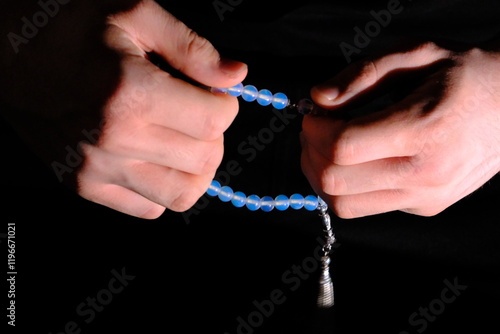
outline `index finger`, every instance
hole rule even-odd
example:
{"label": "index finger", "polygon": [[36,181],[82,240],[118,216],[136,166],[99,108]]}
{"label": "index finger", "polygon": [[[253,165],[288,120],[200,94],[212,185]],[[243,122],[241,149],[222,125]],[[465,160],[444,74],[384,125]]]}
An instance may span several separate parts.
{"label": "index finger", "polygon": [[335,77],[328,81],[312,88],[311,93],[312,98],[321,106],[325,108],[338,106],[346,102],[380,82],[385,76],[394,71],[420,68],[432,64],[449,56],[450,52],[437,46],[434,43],[428,42],[419,45],[411,49],[387,54],[374,58],[361,61],[348,66]]}
{"label": "index finger", "polygon": [[133,99],[136,94],[139,103],[135,103],[140,110],[136,111],[142,121],[166,127],[200,140],[210,141],[219,138],[232,122],[238,113],[238,102],[236,98],[230,96],[215,94],[179,79],[173,77],[157,68],[144,59],[138,59],[139,65],[126,66],[124,82],[128,98]]}
{"label": "index finger", "polygon": [[418,96],[412,95],[395,105],[385,110],[362,116],[349,120],[342,120],[326,117],[305,116],[303,123],[303,132],[308,143],[327,159],[336,165],[353,165],[381,159],[411,156],[418,152],[420,141],[416,140],[420,132],[412,118],[421,107],[421,102]]}

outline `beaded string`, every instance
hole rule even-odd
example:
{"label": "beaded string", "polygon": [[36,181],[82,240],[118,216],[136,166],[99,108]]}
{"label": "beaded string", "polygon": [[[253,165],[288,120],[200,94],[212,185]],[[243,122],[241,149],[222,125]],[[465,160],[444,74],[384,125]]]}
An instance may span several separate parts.
{"label": "beaded string", "polygon": [[[240,208],[245,207],[251,211],[256,211],[260,209],[265,212],[269,212],[275,209],[280,211],[284,211],[290,208],[297,210],[304,208],[309,211],[313,211],[318,210],[323,224],[323,230],[325,234],[325,240],[322,249],[323,255],[321,259],[322,265],[322,270],[319,283],[320,285],[317,303],[318,307],[323,308],[328,308],[334,305],[334,289],[330,274],[330,254],[336,241],[332,228],[327,204],[318,196],[312,195],[303,196],[300,194],[294,194],[289,197],[283,195],[279,195],[274,198],[269,196],[260,197],[256,195],[247,196],[241,191],[234,191],[230,186],[223,186],[217,181],[213,179],[206,194],[213,197],[217,197],[223,202],[230,202],[236,207]],[[241,83],[235,86],[227,88],[210,88],[211,92],[229,94],[235,97],[241,97],[244,101],[251,102],[256,101],[263,106],[267,106],[271,105],[276,109],[281,110],[287,108],[291,108],[302,114],[308,114],[313,113],[317,110],[313,102],[308,99],[302,99],[296,104],[292,104],[289,99],[285,94],[280,92],[275,94],[266,89],[259,90],[253,85],[244,85]]]}
{"label": "beaded string", "polygon": [[224,93],[236,97],[240,97],[245,101],[250,102],[257,101],[260,105],[265,106],[271,105],[276,109],[281,110],[287,108],[291,108],[304,115],[319,112],[320,110],[312,101],[306,98],[302,99],[296,104],[291,103],[286,94],[280,92],[275,94],[273,94],[267,89],[258,90],[255,86],[251,85],[244,86],[241,82],[240,84],[227,88],[211,88],[211,92],[216,93]]}
{"label": "beaded string", "polygon": [[279,195],[273,199],[272,197],[268,196],[260,197],[256,195],[251,195],[247,197],[244,193],[239,191],[235,192],[228,186],[222,186],[218,181],[213,180],[207,192],[208,195],[213,197],[217,196],[222,202],[231,202],[236,207],[240,208],[246,206],[247,209],[251,211],[255,211],[260,209],[265,212],[270,212],[275,208],[280,211],[284,211],[290,208],[297,210],[304,208],[309,211],[314,211],[321,205],[326,206],[326,204],[319,196],[309,195],[305,197],[299,194],[292,194],[289,199],[286,195]]}

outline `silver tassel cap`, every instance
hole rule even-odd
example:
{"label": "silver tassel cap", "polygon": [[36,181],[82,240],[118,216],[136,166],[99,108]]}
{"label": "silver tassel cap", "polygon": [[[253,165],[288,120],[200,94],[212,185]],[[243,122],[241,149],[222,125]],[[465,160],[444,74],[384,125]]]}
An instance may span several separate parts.
{"label": "silver tassel cap", "polygon": [[331,308],[334,304],[334,289],[329,270],[330,259],[327,255],[322,258],[323,267],[322,265],[322,271],[319,283],[319,293],[317,303],[318,308]]}
{"label": "silver tassel cap", "polygon": [[332,228],[330,217],[328,213],[328,207],[324,201],[320,200],[321,205],[318,207],[323,224],[325,236],[325,242],[323,246],[322,266],[322,270],[319,282],[319,293],[317,303],[318,308],[331,308],[334,304],[334,289],[332,280],[330,274],[330,265],[331,261],[330,256],[333,246],[336,241]]}

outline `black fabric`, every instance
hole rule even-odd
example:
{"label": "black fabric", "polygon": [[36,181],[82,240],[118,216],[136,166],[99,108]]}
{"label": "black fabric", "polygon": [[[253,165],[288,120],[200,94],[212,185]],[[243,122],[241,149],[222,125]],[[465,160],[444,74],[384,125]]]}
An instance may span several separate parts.
{"label": "black fabric", "polygon": [[[298,211],[265,213],[249,211],[203,197],[194,209],[182,214],[167,212],[156,221],[147,222],[120,214],[82,199],[59,183],[49,170],[21,142],[7,124],[2,123],[3,162],[2,166],[3,222],[16,222],[19,275],[18,282],[18,330],[22,332],[59,333],[73,320],[82,333],[128,332],[233,333],[427,333],[484,332],[496,326],[499,306],[500,227],[499,223],[500,181],[498,175],[474,193],[435,217],[425,218],[396,212],[352,220],[332,219],[339,244],[333,255],[332,272],[335,283],[337,304],[332,310],[320,312],[315,308],[318,272],[297,274],[293,268],[309,266],[321,232],[320,220],[315,213]],[[233,7],[222,22],[214,7],[214,1],[194,2],[164,1],[163,5],[221,49],[224,54],[249,63],[250,72],[246,82],[275,91],[283,91],[294,99],[306,96],[311,86],[334,75],[348,64],[339,46],[342,41],[353,44],[354,26],[362,27],[373,18],[369,12],[385,9],[389,1],[333,1],[275,2],[246,0]],[[299,165],[301,117],[284,117],[253,104],[241,103],[241,111],[226,136],[226,155],[219,171],[233,171],[228,180],[232,187],[250,194],[312,193]],[[406,7],[355,59],[380,51],[399,39],[411,37],[444,38],[476,43],[490,39],[500,31],[498,1],[414,1],[400,2]],[[92,319],[78,312],[78,306],[107,288],[114,271],[120,271],[136,277]],[[257,148],[249,143],[262,129],[270,129],[271,121],[280,127]],[[444,302],[454,296],[450,286],[458,286],[454,302]],[[423,308],[432,308],[438,315],[424,314]],[[279,302],[267,303],[281,291]],[[239,169],[230,168],[236,161]]]}

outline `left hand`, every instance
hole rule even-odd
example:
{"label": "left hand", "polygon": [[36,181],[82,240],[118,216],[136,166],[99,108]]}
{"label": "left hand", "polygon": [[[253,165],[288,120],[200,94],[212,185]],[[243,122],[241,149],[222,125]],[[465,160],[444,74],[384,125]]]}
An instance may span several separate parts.
{"label": "left hand", "polygon": [[422,84],[399,102],[383,110],[349,120],[341,120],[326,116],[308,116],[304,118],[302,138],[302,169],[313,187],[341,218],[353,218],[398,210],[424,216],[431,216],[437,214],[477,189],[500,171],[500,52],[476,48],[466,51],[456,52],[431,43],[423,43],[410,50],[399,50],[349,66],[332,80],[313,88],[311,92],[313,100],[332,114],[341,106],[357,97],[367,90],[379,85],[384,77],[394,71],[424,68],[442,62],[443,66],[434,71]]}

